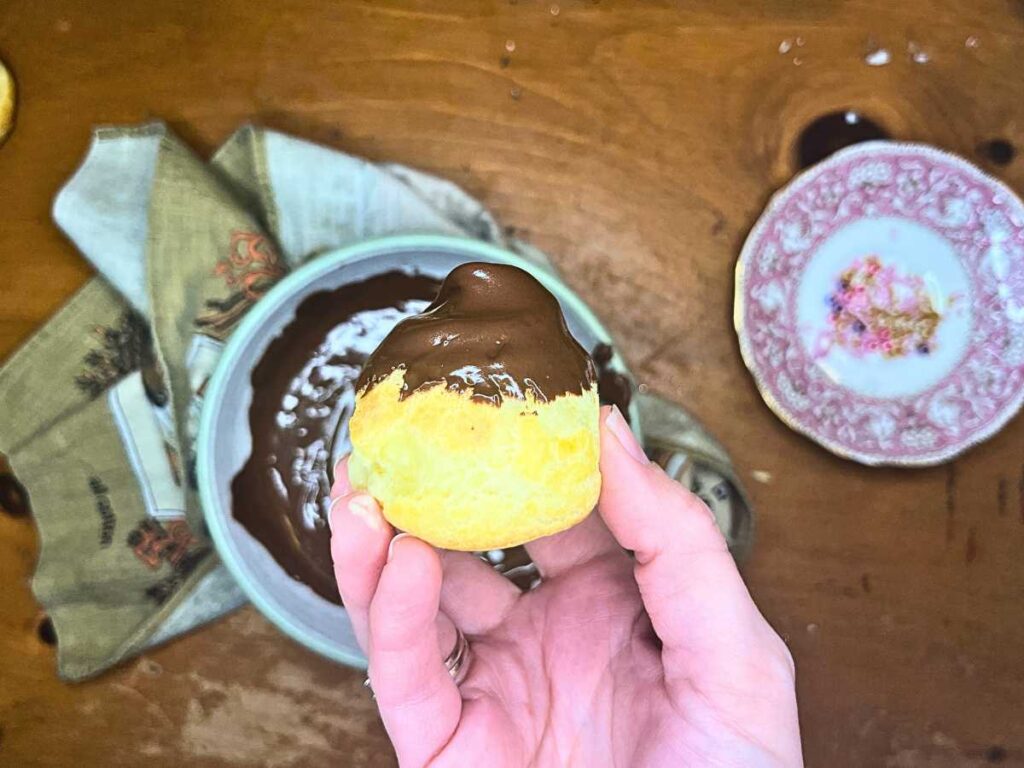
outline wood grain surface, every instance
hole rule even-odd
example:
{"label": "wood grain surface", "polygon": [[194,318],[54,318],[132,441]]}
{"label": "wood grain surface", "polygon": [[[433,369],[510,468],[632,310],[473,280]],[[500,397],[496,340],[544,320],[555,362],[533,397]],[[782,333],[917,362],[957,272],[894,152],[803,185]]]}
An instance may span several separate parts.
{"label": "wood grain surface", "polygon": [[[898,138],[929,142],[971,158],[1021,192],[1024,162],[1004,145],[979,153],[993,139],[1024,147],[1024,6],[1016,0],[841,0],[638,2],[604,0],[263,3],[238,0],[120,3],[6,0],[0,7],[0,53],[18,80],[20,100],[15,131],[0,149],[0,358],[17,348],[90,274],[90,269],[49,220],[52,197],[83,156],[92,125],[162,118],[204,154],[249,120],[375,159],[403,162],[454,180],[489,205],[506,225],[554,256],[572,284],[610,326],[642,383],[691,407],[733,452],[758,505],[759,539],[745,574],[756,600],[795,653],[806,758],[808,766],[1024,766],[1024,424],[1019,417],[990,441],[943,468],[909,471],[869,469],[840,460],[786,429],[763,405],[740,359],[731,324],[733,268],[740,244],[771,193],[795,174],[798,136],[817,116],[855,108]],[[32,521],[0,514],[0,766],[378,766],[394,761],[359,674],[321,660],[284,638],[250,608],[84,685],[62,685],[28,583],[37,551]],[[864,61],[872,45],[889,49],[892,62],[875,68]],[[913,62],[909,42],[927,53],[927,63]]]}

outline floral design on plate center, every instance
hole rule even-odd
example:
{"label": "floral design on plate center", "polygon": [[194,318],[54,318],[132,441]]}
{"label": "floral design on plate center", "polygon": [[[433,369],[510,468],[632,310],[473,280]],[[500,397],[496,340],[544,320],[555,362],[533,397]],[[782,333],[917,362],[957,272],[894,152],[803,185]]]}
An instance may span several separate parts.
{"label": "floral design on plate center", "polygon": [[826,328],[820,332],[813,355],[818,359],[827,356],[835,345],[857,358],[875,355],[885,358],[899,358],[914,354],[927,355],[935,348],[937,330],[945,314],[956,305],[960,295],[954,293],[943,302],[920,275],[905,273],[892,264],[886,264],[875,254],[856,260],[838,276],[833,290],[825,298],[827,309]]}

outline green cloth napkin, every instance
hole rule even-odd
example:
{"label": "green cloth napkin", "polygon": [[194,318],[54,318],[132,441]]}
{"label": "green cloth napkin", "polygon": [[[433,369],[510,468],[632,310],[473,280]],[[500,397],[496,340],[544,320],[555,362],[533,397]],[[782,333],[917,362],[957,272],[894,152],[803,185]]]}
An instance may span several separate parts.
{"label": "green cloth napkin", "polygon": [[[217,559],[205,531],[194,479],[194,444],[204,389],[225,341],[241,317],[284,273],[325,251],[368,238],[395,234],[430,233],[477,238],[510,249],[552,270],[546,255],[506,235],[491,213],[453,184],[401,166],[373,163],[271,131],[244,126],[207,163],[200,160],[160,122],[136,127],[98,129],[84,162],[55,199],[54,219],[100,272],[0,369],[0,447],[27,495],[40,532],[41,553],[32,587],[57,630],[59,675],[68,680],[81,680],[145,649],[221,616],[245,602],[243,594]],[[638,394],[649,452],[676,478],[703,495],[740,558],[749,550],[753,518],[725,451],[681,408],[653,395]]]}

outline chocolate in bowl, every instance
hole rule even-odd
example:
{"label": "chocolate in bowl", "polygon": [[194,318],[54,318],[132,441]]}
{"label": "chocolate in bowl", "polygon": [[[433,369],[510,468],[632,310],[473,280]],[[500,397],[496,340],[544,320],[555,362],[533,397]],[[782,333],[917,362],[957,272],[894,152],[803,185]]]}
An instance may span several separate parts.
{"label": "chocolate in bowl", "polygon": [[[247,313],[229,339],[206,389],[196,451],[198,487],[206,523],[222,562],[257,609],[290,637],[324,656],[353,666],[366,666],[344,608],[292,576],[253,533],[233,516],[235,480],[253,455],[253,446],[264,437],[253,438],[250,422],[251,404],[262,395],[254,392],[253,375],[273,343],[284,334],[308,299],[391,272],[423,276],[438,282],[456,266],[469,261],[486,261],[517,265],[533,273],[560,301],[569,330],[588,351],[611,343],[610,336],[588,307],[558,277],[517,255],[472,239],[411,235],[367,241],[320,255],[283,278]],[[602,365],[602,354],[596,353],[601,390],[607,381],[619,383],[627,393],[632,381],[620,357],[615,353]],[[347,450],[343,418],[339,418],[327,466]],[[325,553],[326,529],[313,522],[311,539],[321,542],[319,552]],[[503,558],[502,569],[516,562],[515,552],[490,553]],[[636,402],[623,409],[637,429]],[[528,564],[522,563],[520,584],[530,581]],[[287,534],[290,525],[282,521],[276,525]],[[296,360],[294,371],[301,371],[305,362]],[[325,490],[318,479],[315,487],[321,496]],[[306,351],[311,352],[321,341],[311,342]],[[304,448],[307,458],[313,451]]]}
{"label": "chocolate in bowl", "polygon": [[273,340],[252,372],[253,399],[248,413],[253,444],[251,455],[232,483],[232,513],[290,575],[332,602],[341,603],[334,577],[327,520],[333,458],[348,451],[337,443],[347,444],[347,423],[355,403],[356,384],[365,360],[397,322],[422,310],[436,295],[439,283],[430,277],[393,271],[307,297],[297,309],[294,320]]}

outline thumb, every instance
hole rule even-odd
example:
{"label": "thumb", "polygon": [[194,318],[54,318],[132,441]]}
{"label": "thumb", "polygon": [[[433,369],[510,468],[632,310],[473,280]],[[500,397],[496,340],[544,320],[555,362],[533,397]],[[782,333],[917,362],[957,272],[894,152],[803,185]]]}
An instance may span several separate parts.
{"label": "thumb", "polygon": [[728,679],[738,660],[778,638],[756,608],[707,506],[647,459],[620,412],[614,408],[606,411],[602,420],[601,451],[602,488],[598,510],[618,542],[636,556],[635,577],[654,629],[663,644],[663,659],[667,682],[689,680],[698,672],[716,675],[718,679]]}

